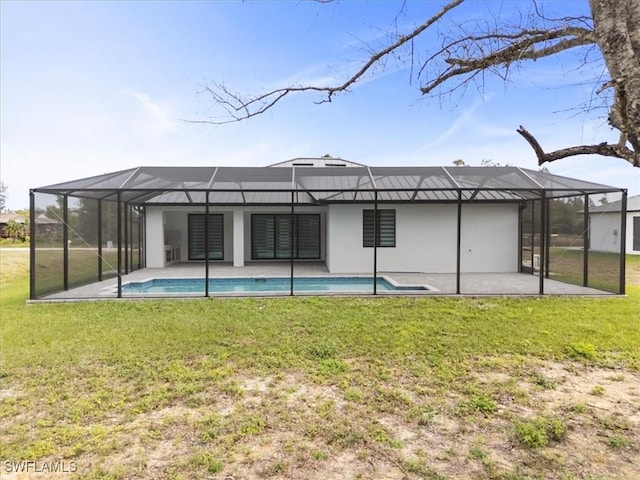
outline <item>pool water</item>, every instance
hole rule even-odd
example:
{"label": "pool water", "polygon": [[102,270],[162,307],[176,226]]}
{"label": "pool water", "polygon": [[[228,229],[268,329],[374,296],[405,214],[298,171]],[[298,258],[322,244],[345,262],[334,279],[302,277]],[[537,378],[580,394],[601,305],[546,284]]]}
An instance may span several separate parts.
{"label": "pool water", "polygon": [[[209,279],[209,293],[215,293],[290,292],[290,277],[243,278],[217,278]],[[294,277],[294,292],[352,292],[373,293],[373,277]],[[122,285],[122,294],[191,294],[198,293],[205,294],[205,279],[174,278],[168,279],[159,278],[140,282],[132,282]],[[377,277],[377,291],[424,291],[428,289],[423,286],[396,286],[383,277]]]}

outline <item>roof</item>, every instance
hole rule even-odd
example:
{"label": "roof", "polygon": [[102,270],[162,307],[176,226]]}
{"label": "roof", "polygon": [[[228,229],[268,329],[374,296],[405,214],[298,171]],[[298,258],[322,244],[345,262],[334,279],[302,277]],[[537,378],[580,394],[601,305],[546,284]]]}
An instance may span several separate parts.
{"label": "roof", "polygon": [[[540,198],[543,194],[550,198],[588,193],[621,192],[618,188],[516,167],[414,166],[369,167],[340,159],[323,158],[319,159],[296,159],[265,167],[140,167],[38,188],[32,191],[109,200],[119,199],[136,204],[205,204],[207,191],[210,204],[246,205],[291,204],[293,195],[295,204],[312,204],[372,202],[377,194],[379,202],[457,202],[460,195],[462,201],[517,201]],[[344,162],[344,166],[334,166],[338,162]]]}
{"label": "roof", "polygon": [[51,218],[47,216],[43,213],[42,213],[35,217],[35,224],[40,225],[57,224],[62,223],[58,220],[56,220]]}
{"label": "roof", "polygon": [[269,165],[269,167],[286,167],[299,166],[322,167],[366,167],[366,165],[346,160],[341,158],[337,158],[326,155],[325,156],[318,158],[305,157],[288,160]]}
{"label": "roof", "polygon": [[[598,206],[589,208],[590,213],[608,213],[621,212],[622,202],[623,201],[620,200]],[[636,195],[638,196],[628,197],[627,200],[627,212],[640,212],[640,195]]]}
{"label": "roof", "polygon": [[12,213],[0,213],[0,224],[7,224],[8,222],[12,220],[17,223],[22,224],[24,224],[26,221],[24,216],[20,214]]}

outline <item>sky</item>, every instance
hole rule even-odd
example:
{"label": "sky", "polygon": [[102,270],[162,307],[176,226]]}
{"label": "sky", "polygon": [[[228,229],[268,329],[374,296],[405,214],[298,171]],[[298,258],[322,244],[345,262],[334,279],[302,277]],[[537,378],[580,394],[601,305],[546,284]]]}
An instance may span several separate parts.
{"label": "sky", "polygon": [[[593,101],[603,67],[595,53],[579,68],[584,51],[570,51],[555,58],[531,62],[513,71],[508,82],[486,75],[484,85],[443,99],[422,97],[409,57],[390,59],[347,93],[336,96],[331,103],[317,104],[321,97],[303,94],[287,99],[267,113],[242,122],[217,126],[189,122],[219,118],[222,112],[202,87],[212,80],[243,94],[254,94],[297,83],[340,84],[363,65],[373,49],[388,45],[390,32],[409,32],[439,10],[445,1],[381,1],[337,0],[328,4],[311,1],[87,1],[47,2],[0,0],[0,179],[8,188],[7,208],[14,210],[28,207],[28,189],[139,166],[185,165],[262,166],[298,157],[318,157],[326,154],[370,165],[450,165],[458,158],[473,166],[485,161],[539,169],[532,149],[515,131],[522,124],[535,135],[546,150],[587,143],[618,140],[606,122],[606,110],[584,112],[581,106]],[[630,195],[640,194],[640,171],[623,160],[583,155],[546,165],[550,172],[628,189]],[[513,21],[529,3],[524,1],[470,0],[446,15],[442,29],[497,17]],[[568,0],[564,2],[544,2],[546,15],[588,14],[588,0]],[[414,64],[439,45],[435,32],[416,41]]]}

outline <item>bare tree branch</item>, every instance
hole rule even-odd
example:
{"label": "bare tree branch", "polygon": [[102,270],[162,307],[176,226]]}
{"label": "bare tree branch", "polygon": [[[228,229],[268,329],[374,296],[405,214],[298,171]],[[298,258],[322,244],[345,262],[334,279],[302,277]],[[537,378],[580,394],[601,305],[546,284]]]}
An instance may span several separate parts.
{"label": "bare tree branch", "polygon": [[[454,77],[479,70],[486,70],[492,67],[501,66],[507,66],[512,63],[527,60],[534,60],[553,55],[565,50],[579,46],[596,43],[596,38],[593,32],[584,28],[566,27],[556,30],[526,30],[510,35],[492,33],[480,36],[471,36],[457,40],[443,47],[437,55],[446,54],[451,48],[461,44],[471,43],[475,44],[487,40],[493,41],[498,40],[519,40],[510,43],[505,47],[476,58],[472,57],[468,58],[446,56],[444,62],[451,66],[421,88],[422,94],[429,94],[437,87]],[[464,48],[463,53],[468,53],[468,49]],[[432,56],[427,62],[438,57]],[[554,43],[548,43],[554,40],[559,40]],[[421,71],[427,66],[426,62]]]}
{"label": "bare tree branch", "polygon": [[612,157],[620,158],[628,161],[637,167],[640,166],[640,158],[635,152],[620,143],[612,145],[605,142],[594,145],[586,145],[574,146],[557,150],[546,154],[535,137],[521,125],[516,131],[528,142],[534,151],[538,159],[538,163],[541,167],[545,163],[573,156],[587,154],[595,154]]}
{"label": "bare tree branch", "polygon": [[291,86],[274,90],[252,98],[244,99],[228,90],[223,84],[213,82],[214,89],[206,85],[205,90],[211,94],[214,101],[225,109],[231,117],[224,120],[200,121],[196,123],[222,124],[235,122],[250,118],[265,112],[287,96],[293,93],[307,92],[311,91],[326,93],[326,98],[316,103],[324,103],[331,102],[334,94],[346,91],[357,82],[375,65],[388,55],[412,40],[437,22],[449,11],[461,4],[465,0],[452,0],[436,14],[409,34],[400,36],[395,43],[377,52],[373,53],[367,62],[353,75],[340,85],[327,87],[315,86]]}
{"label": "bare tree branch", "polygon": [[417,40],[423,33],[442,20],[446,13],[460,5],[465,0],[450,0],[440,11],[409,33],[397,36],[391,44],[384,48],[372,51],[367,60],[359,70],[341,83],[329,86],[313,85],[291,85],[254,96],[243,96],[233,92],[221,83],[212,82],[206,85],[203,91],[210,94],[215,104],[223,108],[228,116],[193,122],[217,125],[241,121],[262,114],[290,95],[305,92],[321,93],[323,97],[315,103],[331,102],[335,94],[348,91],[376,66],[382,64],[391,53],[398,58],[410,57],[410,76],[420,64],[416,77],[423,81],[420,91],[424,95],[445,95],[457,91],[464,92],[473,81],[482,84],[487,73],[492,73],[506,80],[512,66],[528,60],[535,60],[552,56],[564,51],[589,45],[599,49],[605,61],[607,78],[597,80],[605,84],[595,94],[612,88],[612,94],[608,93],[602,97],[609,110],[608,123],[620,133],[618,144],[603,143],[570,147],[546,153],[535,138],[521,126],[517,131],[531,146],[541,164],[574,155],[595,154],[624,159],[636,167],[640,165],[640,0],[589,0],[591,16],[568,16],[553,18],[545,16],[537,0],[532,0],[532,11],[526,14],[521,12],[516,25],[511,25],[494,16],[484,20],[449,26],[445,33],[440,33],[441,44],[434,52],[431,45],[426,47],[426,60],[416,61]]}

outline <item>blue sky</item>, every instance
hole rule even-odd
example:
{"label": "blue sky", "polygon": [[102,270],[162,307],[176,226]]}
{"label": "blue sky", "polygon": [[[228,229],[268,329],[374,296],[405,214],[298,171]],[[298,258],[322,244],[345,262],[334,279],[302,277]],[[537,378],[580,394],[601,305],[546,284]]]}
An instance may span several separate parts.
{"label": "blue sky", "polygon": [[[601,73],[602,62],[593,62],[576,71],[579,55],[574,52],[522,66],[507,83],[488,77],[481,95],[475,88],[446,101],[422,98],[415,77],[410,85],[410,63],[391,60],[347,94],[337,96],[331,104],[315,105],[313,95],[294,96],[266,114],[244,122],[216,127],[186,123],[185,119],[199,120],[221,114],[200,87],[207,78],[219,81],[240,92],[255,93],[297,82],[339,82],[358,69],[367,58],[369,48],[384,45],[395,25],[406,32],[440,9],[444,1],[409,2],[401,12],[402,1],[338,1],[328,4],[302,1],[126,2],[0,2],[1,179],[9,188],[8,208],[26,208],[30,188],[141,165],[265,165],[296,157],[331,155],[371,165],[449,165],[458,158],[473,166],[486,159],[537,170],[537,162],[529,145],[514,131],[521,123],[549,150],[575,144],[617,140],[600,112],[586,114],[572,110],[591,99],[595,86],[583,83]],[[640,193],[640,171],[623,161],[592,156],[562,160],[548,166],[551,172],[630,189],[631,196]],[[446,17],[451,24],[486,18],[492,10],[506,19],[517,16],[516,6],[528,3],[471,0]],[[588,12],[588,0],[567,1],[547,4],[547,15]],[[427,49],[434,45],[435,37],[429,35],[417,45]]]}

